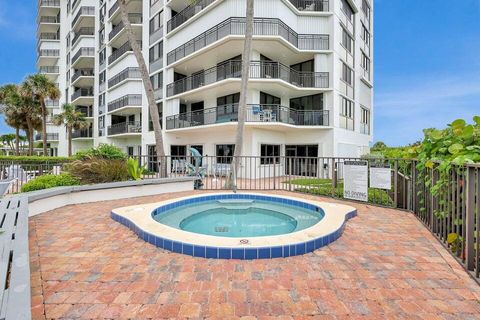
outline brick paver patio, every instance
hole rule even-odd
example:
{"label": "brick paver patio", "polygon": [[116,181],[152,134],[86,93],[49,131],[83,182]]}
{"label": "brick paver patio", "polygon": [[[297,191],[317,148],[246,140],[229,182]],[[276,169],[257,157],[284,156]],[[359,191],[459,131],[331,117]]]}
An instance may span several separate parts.
{"label": "brick paver patio", "polygon": [[348,222],[344,235],[334,243],[311,254],[284,259],[246,261],[230,260],[207,260],[166,252],[141,240],[128,229],[110,218],[109,213],[112,208],[161,200],[186,195],[185,193],[63,207],[30,219],[30,240],[32,291],[32,311],[34,319],[82,318],[135,319],[187,318],[296,319],[480,319],[480,288],[411,213],[356,204],[360,215]]}

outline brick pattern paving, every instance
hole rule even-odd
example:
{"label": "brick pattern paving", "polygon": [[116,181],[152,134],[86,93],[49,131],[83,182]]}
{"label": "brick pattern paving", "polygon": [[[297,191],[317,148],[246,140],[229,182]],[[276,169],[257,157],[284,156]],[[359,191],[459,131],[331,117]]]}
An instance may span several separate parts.
{"label": "brick pattern paving", "polygon": [[[235,260],[207,260],[166,252],[140,240],[130,230],[111,219],[109,213],[112,208],[161,200],[186,194],[178,194],[69,206],[30,218],[30,240],[32,291],[32,310],[34,319],[84,318],[121,319],[210,318],[219,319],[480,319],[480,288],[421,224],[410,213],[356,204],[360,215],[348,222],[344,235],[329,246],[303,256],[270,260],[241,261]],[[305,198],[319,199],[301,195]]]}

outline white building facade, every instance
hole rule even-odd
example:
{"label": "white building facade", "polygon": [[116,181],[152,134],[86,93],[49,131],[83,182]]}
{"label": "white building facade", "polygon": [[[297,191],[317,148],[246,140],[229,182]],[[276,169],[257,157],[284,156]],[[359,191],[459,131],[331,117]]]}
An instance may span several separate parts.
{"label": "white building facade", "polygon": [[[247,102],[247,114],[243,154],[253,156],[356,157],[366,153],[372,140],[373,110],[373,9],[371,0],[255,0],[254,32]],[[149,68],[162,125],[167,155],[184,156],[192,146],[207,156],[227,156],[233,153],[238,107],[245,22],[245,0],[199,0],[193,3],[183,0],[128,0],[127,5],[131,24],[141,46]],[[88,117],[89,128],[74,133],[73,152],[103,143],[115,144],[131,155],[150,155],[154,153],[154,136],[146,98],[137,63],[128,43],[116,0],[38,0],[38,71],[46,74],[58,83],[62,96],[59,101],[48,102],[51,115],[60,112],[62,103],[72,103]],[[65,155],[67,151],[65,128],[49,125],[47,138],[53,155]]]}

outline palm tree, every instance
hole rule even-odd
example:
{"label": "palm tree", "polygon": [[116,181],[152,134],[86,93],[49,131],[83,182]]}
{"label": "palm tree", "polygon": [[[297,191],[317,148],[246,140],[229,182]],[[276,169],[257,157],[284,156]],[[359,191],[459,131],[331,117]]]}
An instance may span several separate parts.
{"label": "palm tree", "polygon": [[68,156],[70,157],[72,154],[72,138],[73,130],[80,130],[88,127],[88,124],[84,114],[76,110],[74,106],[70,104],[63,104],[62,108],[63,112],[54,116],[53,123],[58,126],[65,125],[67,131],[68,145]]}
{"label": "palm tree", "polygon": [[8,116],[8,109],[14,107],[11,105],[12,101],[12,94],[17,91],[17,85],[9,84],[4,86],[0,87],[0,105],[2,105],[1,111],[5,116],[5,122],[16,130],[15,139],[15,152],[18,157],[19,153],[19,133],[21,125],[21,121],[15,121],[19,118],[13,118]]}
{"label": "palm tree", "polygon": [[250,68],[250,62],[252,47],[253,30],[254,20],[254,0],[246,0],[246,23],[244,49],[242,57],[241,86],[238,110],[238,122],[236,132],[234,155],[232,162],[230,173],[230,177],[227,182],[234,191],[236,190],[237,173],[238,173],[240,165],[240,157],[242,154],[244,131],[247,105],[246,104],[248,84]]}
{"label": "palm tree", "polygon": [[43,154],[47,156],[47,134],[46,130],[47,122],[47,116],[46,99],[57,100],[60,96],[60,91],[54,82],[46,76],[42,74],[37,74],[28,76],[22,85],[22,91],[24,96],[29,96],[38,101],[41,107],[42,127],[43,150]]}
{"label": "palm tree", "polygon": [[153,123],[153,127],[154,131],[157,159],[160,163],[160,174],[165,174],[166,164],[164,160],[165,154],[163,139],[162,129],[155,99],[153,86],[150,78],[148,69],[139,44],[133,32],[128,16],[126,5],[126,0],[118,0],[119,7],[121,15],[121,19],[124,25],[129,43],[139,66],[140,71],[144,87],[146,93],[150,116]]}

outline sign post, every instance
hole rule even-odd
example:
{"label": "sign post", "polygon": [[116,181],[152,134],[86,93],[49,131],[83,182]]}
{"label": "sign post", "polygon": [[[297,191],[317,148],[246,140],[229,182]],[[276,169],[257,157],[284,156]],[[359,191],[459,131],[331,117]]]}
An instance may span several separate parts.
{"label": "sign post", "polygon": [[351,161],[349,160],[344,162],[344,198],[349,199],[360,201],[368,202],[368,161],[363,160],[359,160]]}

